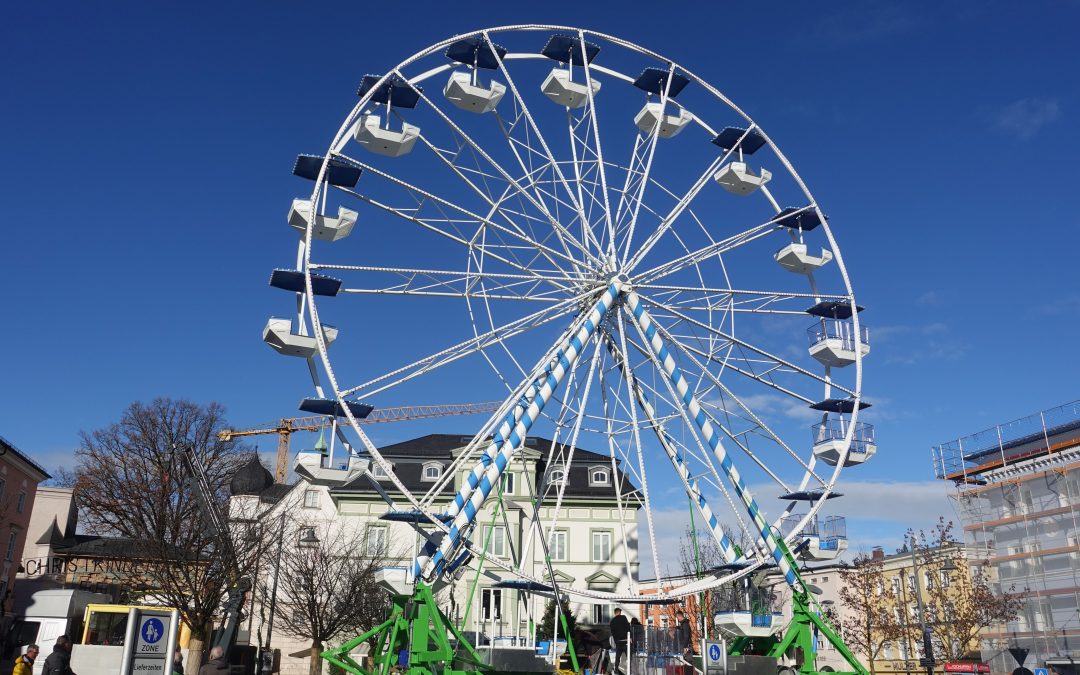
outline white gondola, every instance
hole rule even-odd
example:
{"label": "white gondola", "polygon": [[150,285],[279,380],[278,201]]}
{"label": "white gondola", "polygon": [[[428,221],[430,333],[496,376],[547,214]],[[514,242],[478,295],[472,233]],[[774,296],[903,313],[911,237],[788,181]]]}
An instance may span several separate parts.
{"label": "white gondola", "polygon": [[[316,214],[311,236],[318,240],[332,242],[345,238],[350,234],[357,220],[357,212],[339,206],[337,218]],[[288,214],[288,223],[302,235],[306,232],[313,210],[311,200],[299,199],[294,199]]]}
{"label": "white gondola", "polygon": [[815,272],[833,259],[832,252],[823,248],[819,256],[809,255],[807,244],[799,243],[791,243],[779,250],[774,256],[776,262],[789,271],[801,274],[809,274]]}
{"label": "white gondola", "polygon": [[823,319],[806,330],[810,341],[809,353],[823,365],[833,367],[843,367],[853,364],[856,359],[856,348],[864,358],[870,351],[868,328],[861,325],[857,341],[852,321],[844,319]]}
{"label": "white gondola", "polygon": [[458,108],[477,113],[486,113],[494,110],[503,97],[506,91],[506,86],[493,80],[487,88],[473,82],[471,72],[455,71],[451,75],[443,91],[445,97]]}
{"label": "white gondola", "polygon": [[[561,68],[555,68],[549,74],[542,84],[542,91],[549,99],[558,104],[571,108],[580,108],[587,103],[589,95],[589,87],[584,83],[578,83],[571,80],[569,71]],[[594,78],[590,80],[592,92],[594,96],[598,93],[601,87],[601,82]]]}
{"label": "white gondola", "polygon": [[[837,466],[846,443],[845,438],[849,424],[846,420],[833,418],[812,426],[814,439],[813,452],[818,459],[831,466]],[[872,457],[876,452],[873,425],[861,422],[857,422],[853,431],[851,443],[844,467],[854,466],[863,463]]]}
{"label": "white gondola", "polygon": [[420,134],[420,127],[403,122],[401,131],[394,131],[388,128],[383,128],[380,116],[373,114],[364,114],[356,126],[354,137],[357,142],[366,149],[377,154],[390,157],[398,157],[409,153],[413,148]]}
{"label": "white gondola", "polygon": [[834,537],[830,538],[817,535],[812,535],[807,538],[808,542],[803,552],[805,558],[814,561],[823,561],[832,560],[838,557],[847,550],[847,538]]}
{"label": "white gondola", "polygon": [[729,611],[716,614],[714,620],[716,628],[723,634],[751,637],[768,637],[778,633],[785,629],[787,622],[783,613],[779,612],[756,614],[749,611]]}
{"label": "white gondola", "polygon": [[[270,318],[264,328],[263,340],[277,352],[284,355],[310,358],[317,353],[316,337],[296,334],[292,330],[292,323],[290,319]],[[322,325],[324,341],[329,345],[335,340],[338,334],[338,329],[328,325]]]}
{"label": "white gondola", "polygon": [[643,132],[651,134],[659,120],[660,127],[658,134],[661,138],[670,138],[675,136],[683,130],[695,117],[687,110],[680,107],[677,114],[666,114],[661,102],[647,102],[634,119],[636,126]]}
{"label": "white gondola", "polygon": [[754,192],[759,188],[768,183],[772,176],[771,172],[763,168],[760,171],[760,175],[755,175],[745,162],[730,162],[722,167],[714,176],[714,180],[727,191],[739,195],[748,195]]}

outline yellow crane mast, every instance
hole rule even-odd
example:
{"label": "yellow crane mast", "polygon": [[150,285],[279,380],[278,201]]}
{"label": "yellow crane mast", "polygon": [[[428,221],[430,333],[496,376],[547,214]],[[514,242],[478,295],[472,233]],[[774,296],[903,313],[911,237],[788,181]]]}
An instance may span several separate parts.
{"label": "yellow crane mast", "polygon": [[[331,416],[320,415],[314,416],[280,419],[275,425],[243,430],[224,430],[219,433],[219,438],[225,442],[238,437],[274,434],[278,434],[277,459],[275,477],[276,482],[280,483],[284,482],[287,474],[291,434],[301,431],[317,431],[332,427],[335,419]],[[371,424],[493,412],[501,406],[502,402],[404,406],[375,409],[365,418],[357,420],[359,424]]]}

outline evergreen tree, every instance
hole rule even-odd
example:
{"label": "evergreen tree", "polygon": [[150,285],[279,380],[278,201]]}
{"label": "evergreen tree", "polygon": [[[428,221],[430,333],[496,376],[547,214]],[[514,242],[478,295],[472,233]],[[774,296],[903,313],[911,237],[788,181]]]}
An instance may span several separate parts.
{"label": "evergreen tree", "polygon": [[[556,611],[555,600],[550,600],[547,604],[539,626],[537,632],[539,639],[551,639],[555,632],[556,622],[560,621]],[[571,638],[575,641],[579,640],[579,631],[576,624],[576,618],[571,610],[567,599],[562,600],[562,609]],[[558,625],[558,634],[561,639],[565,639],[566,632],[561,622]]]}

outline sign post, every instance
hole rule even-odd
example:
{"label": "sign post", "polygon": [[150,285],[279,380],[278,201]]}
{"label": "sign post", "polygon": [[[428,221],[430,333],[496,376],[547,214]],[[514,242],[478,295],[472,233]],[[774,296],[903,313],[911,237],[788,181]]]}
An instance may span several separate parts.
{"label": "sign post", "polygon": [[129,611],[124,653],[120,671],[121,675],[170,675],[173,655],[175,651],[178,636],[179,620],[178,610],[160,610],[131,608]]}
{"label": "sign post", "polygon": [[725,675],[726,667],[726,646],[724,641],[706,640],[705,644],[704,659],[705,675]]}

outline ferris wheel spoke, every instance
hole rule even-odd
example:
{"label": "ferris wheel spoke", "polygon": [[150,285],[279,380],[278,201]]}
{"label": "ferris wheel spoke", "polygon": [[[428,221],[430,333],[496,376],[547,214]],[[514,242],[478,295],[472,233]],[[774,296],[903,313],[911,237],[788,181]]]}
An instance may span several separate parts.
{"label": "ferris wheel spoke", "polygon": [[789,586],[798,591],[804,590],[797,574],[792,568],[789,559],[768,522],[764,518],[756,502],[706,416],[702,414],[700,403],[689,389],[686,379],[678,368],[650,319],[636,292],[631,290],[626,297],[627,305],[636,324],[644,335],[648,345],[663,365],[663,372],[682,396],[686,409],[706,440],[735,490],[742,500],[766,547],[778,565]]}
{"label": "ferris wheel spoke", "polygon": [[[375,168],[361,161],[339,153],[335,157],[394,184],[421,198],[451,209],[467,217],[468,219],[460,222],[490,228],[521,242],[526,246],[531,247],[548,255],[562,260],[573,267],[579,265],[576,260],[544,245],[524,233],[499,224],[449,200],[445,199],[395,176]],[[458,234],[452,234],[430,225],[426,221],[414,215],[410,215],[398,208],[382,204],[363,194],[347,188],[337,188],[370,204],[392,212],[410,221],[414,222],[467,246],[470,240]],[[526,269],[518,263],[515,267]]]}
{"label": "ferris wheel spoke", "polygon": [[[448,126],[478,154],[486,160],[491,166],[505,181],[516,189],[517,193],[527,200],[545,216],[548,225],[557,233],[559,241],[563,246],[565,254],[570,257],[570,244],[587,255],[587,252],[582,244],[578,242],[546,208],[543,204],[534,198],[497,162],[468,134],[459,126],[419,88],[409,85],[418,95]],[[441,152],[434,152],[441,157]],[[476,190],[483,196],[483,191]],[[425,138],[425,143],[431,144]]]}
{"label": "ferris wheel spoke", "polygon": [[[598,248],[598,256],[603,252],[611,257],[615,249],[615,227],[612,218],[607,179],[594,93],[592,86],[592,71],[589,59],[585,58],[583,68],[585,80],[587,99],[587,117],[590,123],[594,145],[593,151],[596,158],[596,165],[598,173],[599,187],[603,200],[602,206],[608,247],[605,252]],[[578,31],[578,43],[582,54],[586,54],[586,44],[583,31]]]}
{"label": "ferris wheel spoke", "polygon": [[773,219],[732,236],[706,245],[672,260],[649,269],[634,276],[634,284],[647,284],[672,275],[685,269],[700,264],[705,261],[745,245],[755,240],[770,234],[779,227]]}
{"label": "ferris wheel spoke", "polygon": [[[543,153],[546,157],[571,202],[574,206],[578,217],[584,221],[585,215],[581,204],[576,203],[575,195],[552,152],[520,93],[502,58],[498,55],[498,51],[488,31],[484,31],[483,36],[497,63],[498,68],[507,81],[507,86],[512,93],[533,134],[543,150]],[[590,230],[584,230],[599,254],[600,251],[599,243],[595,238]],[[581,241],[583,245],[587,242]]]}
{"label": "ferris wheel spoke", "polygon": [[[773,370],[782,369],[808,377],[822,384],[830,384],[834,387],[854,397],[854,392],[849,389],[778,356],[762,348],[758,347],[727,332],[692,317],[668,305],[646,296],[638,295],[639,299],[662,310],[675,317],[706,332],[714,334],[721,338],[746,349],[762,357],[764,362],[774,366]],[[786,390],[784,391],[808,403],[817,402],[809,398]]]}
{"label": "ferris wheel spoke", "polygon": [[[655,230],[651,232],[626,265],[633,270],[642,259],[646,256],[689,206],[705,186],[711,182],[712,177],[728,158],[732,154],[730,149],[710,163],[705,170],[679,200],[669,213],[663,218]],[[627,255],[629,254],[630,246],[629,241],[626,248]]]}
{"label": "ferris wheel spoke", "polygon": [[402,384],[407,381],[428,373],[442,366],[539,327],[561,317],[574,310],[579,302],[592,295],[590,291],[563,301],[507,323],[491,330],[371,379],[359,385],[338,391],[341,398],[352,396],[369,397]]}
{"label": "ferris wheel spoke", "polygon": [[726,562],[731,564],[738,558],[731,541],[703,495],[697,480],[690,475],[690,471],[676,447],[674,439],[667,431],[663,422],[657,419],[656,410],[633,373],[623,367],[627,362],[621,351],[609,334],[605,334],[605,344],[619,369],[624,375],[636,401],[644,414],[649,425],[680,479],[687,494],[698,509],[717,543]]}
{"label": "ferris wheel spoke", "polygon": [[[647,154],[641,174],[638,178],[638,183],[636,195],[632,197],[624,193],[622,198],[632,199],[632,204],[628,204],[627,212],[629,217],[621,259],[624,262],[629,259],[631,247],[633,243],[634,233],[644,195],[649,183],[653,162],[663,120],[663,113],[668,103],[668,96],[675,71],[675,65],[673,61],[669,66],[664,88],[660,98],[660,106],[661,114],[658,115],[651,131]],[[709,171],[708,176],[713,175]]]}

